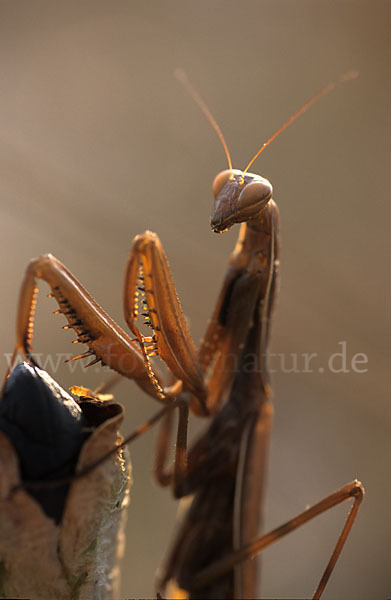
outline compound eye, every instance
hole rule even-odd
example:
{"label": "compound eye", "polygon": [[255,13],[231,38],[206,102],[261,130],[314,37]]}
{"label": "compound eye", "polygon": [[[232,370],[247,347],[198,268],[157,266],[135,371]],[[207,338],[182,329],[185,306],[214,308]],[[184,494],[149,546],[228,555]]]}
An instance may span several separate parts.
{"label": "compound eye", "polygon": [[212,185],[212,191],[215,198],[217,198],[218,195],[225,185],[229,179],[231,175],[231,171],[229,170],[225,170],[221,172],[215,177],[215,178]]}
{"label": "compound eye", "polygon": [[249,183],[245,186],[240,194],[238,201],[238,210],[256,208],[258,211],[265,207],[272,195],[272,185],[266,180],[262,181],[256,181]]}

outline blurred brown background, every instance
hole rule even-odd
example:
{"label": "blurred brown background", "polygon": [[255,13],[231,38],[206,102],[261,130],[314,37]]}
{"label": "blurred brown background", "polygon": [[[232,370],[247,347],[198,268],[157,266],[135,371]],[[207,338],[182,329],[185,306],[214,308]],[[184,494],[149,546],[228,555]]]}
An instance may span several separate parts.
{"label": "blurred brown background", "polygon": [[[0,4],[0,110],[1,272],[2,282],[1,353],[12,352],[16,300],[24,268],[31,257],[50,251],[65,263],[112,316],[123,326],[121,304],[123,270],[132,238],[147,228],[158,232],[167,252],[184,310],[189,317],[194,338],[199,341],[213,305],[238,230],[219,237],[210,232],[211,181],[227,164],[214,132],[172,76],[175,67],[184,67],[220,123],[237,167],[242,169],[261,144],[314,92],[341,73],[356,67],[361,76],[324,98],[268,148],[253,168],[271,180],[281,213],[282,265],[280,297],[273,328],[272,351],[288,355],[318,352],[315,373],[288,373],[278,369],[274,375],[275,415],[268,481],[265,528],[272,528],[357,476],[364,482],[368,494],[324,599],[387,598],[391,593],[390,577],[389,392],[386,383],[390,317],[386,299],[389,291],[390,207],[385,186],[389,116],[389,1],[260,1],[68,2],[3,0]],[[153,576],[172,534],[176,508],[167,490],[158,490],[151,478],[153,433],[133,445],[134,483],[129,517],[122,596],[147,597],[153,593]],[[262,596],[275,598],[311,596],[348,509],[343,505],[264,552]],[[71,353],[73,334],[61,331],[62,317],[51,317],[55,305],[41,294],[35,350],[45,353]],[[158,408],[132,382],[122,382],[115,394],[126,406],[128,418],[123,431],[128,433]],[[345,340],[348,361],[358,352],[368,355],[367,373],[318,371]],[[64,386],[76,383],[94,386],[105,376],[98,368],[83,374],[80,365],[72,375],[64,365],[55,375]]]}

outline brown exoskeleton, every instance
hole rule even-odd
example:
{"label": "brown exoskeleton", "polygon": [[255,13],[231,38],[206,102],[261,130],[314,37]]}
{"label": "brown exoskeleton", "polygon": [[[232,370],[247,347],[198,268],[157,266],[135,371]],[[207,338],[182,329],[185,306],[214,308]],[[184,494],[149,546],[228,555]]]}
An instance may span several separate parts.
{"label": "brown exoskeleton", "polygon": [[[28,265],[19,300],[16,353],[20,349],[33,363],[32,342],[38,278],[46,281],[69,325],[88,350],[70,360],[92,356],[121,375],[135,380],[142,389],[169,407],[179,407],[179,419],[174,473],[165,471],[165,460],[171,425],[171,412],[166,411],[158,444],[156,475],[162,485],[172,483],[176,497],[194,494],[194,499],[161,577],[161,589],[169,581],[174,581],[193,598],[250,598],[256,595],[256,562],[247,560],[263,548],[311,518],[348,498],[355,498],[353,506],[314,597],[319,598],[326,584],[355,518],[363,493],[361,483],[354,481],[272,532],[257,539],[269,433],[272,415],[270,386],[267,367],[267,354],[271,313],[275,296],[278,264],[278,210],[272,198],[272,186],[267,180],[248,171],[253,162],[270,142],[317,99],[335,87],[336,81],[325,87],[291,117],[262,147],[243,171],[234,170],[221,132],[201,99],[185,80],[185,85],[206,114],[219,135],[227,154],[229,168],[215,178],[213,185],[215,200],[211,221],[212,230],[221,234],[236,223],[241,223],[239,238],[231,258],[225,281],[203,341],[197,351],[178,300],[166,256],[157,235],[148,231],[135,238],[126,267],[123,299],[125,319],[135,339],[126,334],[99,306],[62,263],[49,254],[34,260]],[[209,428],[186,455],[188,407],[197,415],[212,417]],[[168,375],[160,371],[152,359],[158,354],[170,371]],[[139,316],[145,316],[145,325],[152,330],[146,337],[139,327]]]}

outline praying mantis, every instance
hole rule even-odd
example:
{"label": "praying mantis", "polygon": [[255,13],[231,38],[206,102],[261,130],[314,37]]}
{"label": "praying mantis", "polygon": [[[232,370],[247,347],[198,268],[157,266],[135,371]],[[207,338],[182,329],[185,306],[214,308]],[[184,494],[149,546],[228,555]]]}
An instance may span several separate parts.
{"label": "praying mantis", "polygon": [[[235,224],[240,224],[240,231],[222,288],[202,342],[197,350],[178,299],[166,255],[157,234],[147,231],[134,239],[126,267],[123,294],[124,318],[133,336],[123,331],[105,312],[65,266],[52,255],[44,255],[30,262],[21,287],[17,319],[17,339],[14,358],[20,350],[31,363],[35,364],[32,346],[39,279],[46,281],[67,323],[87,350],[70,360],[92,357],[92,364],[100,362],[125,377],[132,379],[148,394],[166,406],[158,415],[162,425],[158,439],[155,470],[160,485],[171,485],[176,498],[194,494],[194,498],[159,577],[158,592],[165,595],[167,584],[173,582],[191,598],[253,598],[256,594],[256,563],[250,558],[270,544],[317,515],[347,499],[353,499],[353,505],[313,598],[320,598],[352,526],[364,494],[361,482],[353,481],[271,532],[258,538],[272,411],[272,395],[268,372],[267,357],[271,318],[277,285],[279,252],[278,209],[272,198],[272,187],[269,180],[248,171],[262,151],[295,119],[340,82],[352,78],[354,74],[347,74],[323,88],[297,111],[258,151],[244,170],[234,169],[223,135],[203,101],[180,72],[178,77],[204,112],[220,138],[228,159],[228,168],[216,176],[212,188],[215,199],[210,223],[214,232],[223,233]],[[187,427],[189,410],[199,417],[208,417],[211,424],[187,452]],[[175,407],[179,412],[174,468],[166,469],[166,458],[172,427],[172,412]],[[168,369],[163,371],[154,356],[159,356]]]}

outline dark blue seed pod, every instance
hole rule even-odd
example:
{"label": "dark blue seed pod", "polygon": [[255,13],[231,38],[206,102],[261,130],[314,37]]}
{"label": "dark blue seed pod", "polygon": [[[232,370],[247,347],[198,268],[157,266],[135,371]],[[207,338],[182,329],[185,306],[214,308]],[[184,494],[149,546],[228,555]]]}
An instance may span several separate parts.
{"label": "dark blue seed pod", "polygon": [[[22,481],[49,481],[72,476],[81,447],[86,438],[87,427],[80,407],[66,391],[43,370],[22,362],[12,372],[7,384],[4,395],[0,400],[0,428],[12,443],[19,458]],[[69,485],[65,485],[54,489],[29,490],[30,494],[39,502],[47,515],[60,522]]]}

